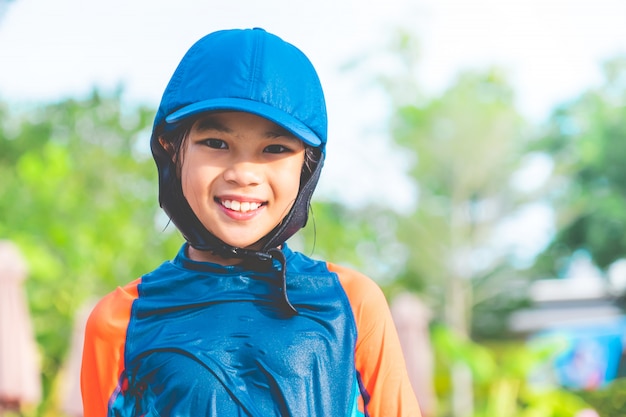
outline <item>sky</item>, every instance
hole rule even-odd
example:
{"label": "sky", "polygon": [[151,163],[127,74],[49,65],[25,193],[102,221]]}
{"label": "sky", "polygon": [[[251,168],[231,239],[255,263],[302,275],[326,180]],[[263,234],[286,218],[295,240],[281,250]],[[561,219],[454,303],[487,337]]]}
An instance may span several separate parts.
{"label": "sky", "polygon": [[[487,68],[495,64],[506,71],[517,94],[519,108],[530,120],[542,122],[554,106],[601,82],[600,62],[619,53],[626,53],[626,0],[398,0],[242,0],[220,1],[194,0],[112,0],[96,2],[88,0],[13,0],[4,10],[0,26],[0,98],[16,105],[54,101],[86,94],[94,87],[112,89],[123,83],[127,101],[157,106],[163,90],[182,55],[198,38],[214,30],[235,27],[262,27],[296,45],[306,53],[316,66],[325,89],[329,114],[328,156],[318,193],[358,206],[373,201],[401,209],[410,208],[416,193],[403,173],[407,163],[390,145],[384,126],[389,110],[379,92],[365,86],[376,70],[389,64],[382,55],[366,61],[370,66],[347,71],[343,67],[355,58],[383,49],[396,27],[405,27],[420,39],[419,80],[426,93],[434,96],[447,87],[461,70]],[[541,234],[530,239],[545,238],[547,223],[531,228]]]}

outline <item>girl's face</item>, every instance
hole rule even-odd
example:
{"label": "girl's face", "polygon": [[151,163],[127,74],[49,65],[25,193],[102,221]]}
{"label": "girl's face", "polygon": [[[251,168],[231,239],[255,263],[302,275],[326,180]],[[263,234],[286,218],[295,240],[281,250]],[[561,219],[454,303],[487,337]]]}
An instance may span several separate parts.
{"label": "girl's face", "polygon": [[196,215],[208,231],[229,245],[243,248],[260,249],[253,245],[270,232],[285,216],[292,206],[298,193],[302,168],[304,161],[305,147],[303,143],[283,128],[264,118],[244,112],[218,112],[204,116],[194,123],[183,146],[181,176],[183,194]]}

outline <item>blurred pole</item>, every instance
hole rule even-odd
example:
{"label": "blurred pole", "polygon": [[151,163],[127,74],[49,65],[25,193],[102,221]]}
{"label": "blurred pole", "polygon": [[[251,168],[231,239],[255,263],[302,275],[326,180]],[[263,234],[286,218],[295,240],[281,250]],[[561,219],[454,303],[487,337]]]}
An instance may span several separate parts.
{"label": "blurred pole", "polygon": [[473,382],[471,370],[464,362],[456,362],[452,367],[451,373],[452,379],[452,408],[454,417],[471,417],[474,413],[474,403]]}
{"label": "blurred pole", "polygon": [[423,417],[434,417],[436,413],[436,397],[433,386],[434,372],[434,357],[430,341],[429,324],[431,317],[431,312],[418,297],[407,293],[402,293],[393,300],[391,307],[392,316],[397,329],[409,376],[413,389],[418,400]]}
{"label": "blurred pole", "polygon": [[65,361],[63,373],[61,392],[61,409],[67,416],[74,417],[83,417],[83,410],[80,383],[80,376],[82,361],[82,355],[86,323],[90,313],[95,306],[96,301],[89,301],[82,306],[76,313],[69,353]]}
{"label": "blurred pole", "polygon": [[17,246],[6,240],[0,240],[0,416],[3,410],[9,410],[18,412],[26,405],[38,405],[41,399],[41,388],[40,359],[32,328],[31,320],[22,284],[28,273],[28,268],[26,262]]}

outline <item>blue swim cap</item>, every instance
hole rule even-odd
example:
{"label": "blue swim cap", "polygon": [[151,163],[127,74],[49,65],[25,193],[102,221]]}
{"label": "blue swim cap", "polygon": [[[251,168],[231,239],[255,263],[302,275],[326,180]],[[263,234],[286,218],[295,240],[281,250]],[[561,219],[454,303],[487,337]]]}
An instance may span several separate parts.
{"label": "blue swim cap", "polygon": [[257,28],[218,31],[205,36],[194,44],[180,62],[165,91],[155,119],[155,128],[164,123],[172,125],[186,118],[203,112],[231,110],[248,112],[265,118],[285,128],[310,146],[323,148],[327,139],[327,116],[324,95],[319,78],[311,62],[297,47],[262,29]]}

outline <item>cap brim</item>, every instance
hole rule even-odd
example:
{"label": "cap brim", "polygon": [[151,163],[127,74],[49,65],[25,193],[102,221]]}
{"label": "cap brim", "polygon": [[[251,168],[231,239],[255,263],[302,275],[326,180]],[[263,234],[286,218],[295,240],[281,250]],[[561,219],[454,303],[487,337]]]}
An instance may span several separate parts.
{"label": "cap brim", "polygon": [[177,123],[188,117],[205,112],[216,111],[241,111],[254,114],[269,120],[283,127],[307,144],[314,147],[318,147],[322,144],[321,140],[314,132],[301,122],[285,112],[263,103],[251,100],[235,98],[221,98],[219,99],[213,99],[197,102],[184,107],[172,113],[165,118],[166,123],[171,124]]}

